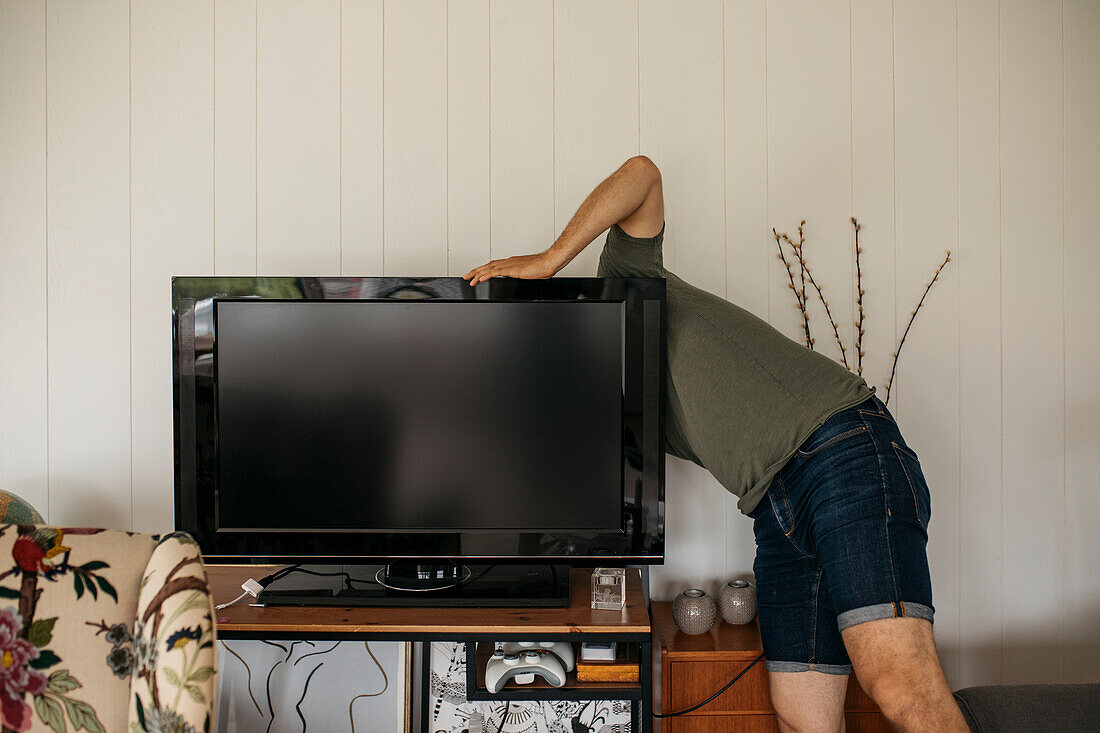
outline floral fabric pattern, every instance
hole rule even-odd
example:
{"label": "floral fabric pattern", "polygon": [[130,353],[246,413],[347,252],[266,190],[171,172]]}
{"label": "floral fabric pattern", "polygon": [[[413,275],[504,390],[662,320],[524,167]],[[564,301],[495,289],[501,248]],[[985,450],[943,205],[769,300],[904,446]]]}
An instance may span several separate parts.
{"label": "floral fabric pattern", "polygon": [[2,698],[2,715],[5,726],[20,731],[29,730],[31,718],[31,709],[24,701],[25,695],[39,696],[46,690],[47,680],[44,674],[30,667],[30,663],[39,657],[38,647],[20,636],[23,623],[13,608],[0,610],[0,680],[0,694]]}
{"label": "floral fabric pattern", "polygon": [[[212,696],[203,695],[202,676],[213,678],[213,666],[198,663],[201,644],[214,637],[209,597],[197,549],[189,538],[174,535],[157,544],[152,536],[108,530],[8,524],[0,526],[0,730],[7,731],[74,731],[201,730],[210,724]],[[155,722],[177,720],[182,723],[158,728],[133,727],[133,701],[148,688],[148,680],[159,675],[157,653],[148,653],[147,646],[174,636],[176,649],[195,648],[184,665],[186,682],[181,690],[195,700],[194,686],[205,701],[201,713],[191,708],[172,718],[179,709],[171,699],[153,718]],[[166,543],[185,547],[197,559],[189,561],[184,590],[202,596],[177,602],[179,583],[167,589],[159,586],[146,565]],[[168,609],[156,624],[159,636],[138,642],[139,598],[151,593],[148,618],[157,617],[158,609]]]}
{"label": "floral fabric pattern", "polygon": [[211,729],[215,689],[215,634],[212,603],[198,546],[191,537],[183,533],[175,533],[164,538],[154,550],[142,581],[131,647],[120,647],[129,650],[132,667],[132,703],[129,721],[131,733],[207,731]]}

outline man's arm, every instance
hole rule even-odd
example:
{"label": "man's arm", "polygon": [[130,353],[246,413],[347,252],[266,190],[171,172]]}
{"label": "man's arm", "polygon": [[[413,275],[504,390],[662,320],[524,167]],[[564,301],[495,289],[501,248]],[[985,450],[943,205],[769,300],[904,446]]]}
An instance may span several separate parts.
{"label": "man's arm", "polygon": [[648,157],[639,155],[629,159],[589,194],[552,246],[540,253],[495,260],[473,269],[463,276],[472,286],[497,275],[531,279],[552,277],[566,265],[602,232],[617,222],[628,235],[643,238],[656,236],[663,229],[664,219],[663,196],[660,171]]}

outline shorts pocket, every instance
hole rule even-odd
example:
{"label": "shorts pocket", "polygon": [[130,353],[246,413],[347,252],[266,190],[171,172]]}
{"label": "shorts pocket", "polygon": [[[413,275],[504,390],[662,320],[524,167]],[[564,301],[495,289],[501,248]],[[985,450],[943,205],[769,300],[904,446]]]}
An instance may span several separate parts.
{"label": "shorts pocket", "polygon": [[917,520],[926,530],[930,519],[930,493],[916,454],[906,447],[894,441],[890,442],[905,474],[912,498]]}
{"label": "shorts pocket", "polygon": [[850,429],[831,437],[816,445],[811,446],[804,449],[800,447],[797,451],[797,455],[804,458],[808,458],[813,456],[825,449],[845,439],[867,431],[867,427],[864,424]]}
{"label": "shorts pocket", "polygon": [[886,410],[881,408],[871,409],[866,409],[860,408],[859,411],[860,415],[867,417],[872,417],[882,419],[896,424],[892,416]]}

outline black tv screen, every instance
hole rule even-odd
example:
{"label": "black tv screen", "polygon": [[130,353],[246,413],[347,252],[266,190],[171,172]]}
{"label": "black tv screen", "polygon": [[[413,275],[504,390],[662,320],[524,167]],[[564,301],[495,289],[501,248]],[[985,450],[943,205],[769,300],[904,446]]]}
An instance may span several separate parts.
{"label": "black tv screen", "polygon": [[176,528],[194,535],[207,562],[349,563],[454,560],[462,562],[614,565],[663,562],[664,527],[665,282],[655,278],[553,278],[545,280],[492,279],[472,287],[459,277],[197,277],[172,279],[172,318]]}
{"label": "black tv screen", "polygon": [[367,531],[609,531],[622,529],[622,487],[623,303],[590,301],[561,302],[333,301],[277,301],[242,299],[215,302],[217,415],[217,525],[220,530],[268,532]]}

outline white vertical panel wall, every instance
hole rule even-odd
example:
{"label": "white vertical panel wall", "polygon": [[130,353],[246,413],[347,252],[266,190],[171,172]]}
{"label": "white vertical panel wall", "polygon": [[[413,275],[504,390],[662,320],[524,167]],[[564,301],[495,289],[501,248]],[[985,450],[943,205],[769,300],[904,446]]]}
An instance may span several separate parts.
{"label": "white vertical panel wall", "polygon": [[384,268],[384,245],[383,110],[383,0],[341,0],[340,52],[340,168],[339,175],[340,197],[340,275],[381,272]]}
{"label": "white vertical panel wall", "polygon": [[972,684],[998,677],[1001,665],[1002,587],[1003,498],[1001,488],[1001,266],[999,88],[997,4],[984,0],[958,0],[958,36],[966,41],[958,45],[958,170],[959,222],[956,258],[959,295],[959,431],[959,604],[961,645],[957,683]]}
{"label": "white vertical panel wall", "polygon": [[[903,333],[929,279],[950,251],[958,256],[958,186],[955,0],[937,0],[896,4],[894,17],[895,127],[894,183],[895,211],[896,332]],[[929,526],[929,563],[938,570],[935,587],[936,625],[945,671],[954,678],[958,669],[959,470],[958,268],[948,268],[942,272],[934,294],[922,307],[919,324],[910,332],[891,392],[890,404],[906,431],[907,443],[924,459],[922,466],[933,496],[933,518]],[[867,237],[867,246],[874,247],[874,238]]]}
{"label": "white vertical panel wall", "polygon": [[260,275],[331,275],[340,273],[341,159],[340,155],[341,43],[341,7],[338,0],[267,0],[256,5],[256,144],[257,270]]}
{"label": "white vertical panel wall", "polygon": [[[92,5],[75,0],[57,0],[46,3],[46,242],[46,290],[48,467],[40,480],[47,481],[49,519],[57,524],[132,526],[131,295],[132,276],[130,89],[131,78],[129,2],[114,0]],[[162,406],[170,405],[170,393],[163,394]],[[20,415],[4,416],[6,420],[19,421]],[[15,310],[4,319],[20,318]]]}
{"label": "white vertical panel wall", "polygon": [[[1021,0],[673,1],[475,0],[296,0],[139,3],[0,2],[0,485],[28,497],[55,522],[153,530],[169,526],[172,482],[167,310],[171,274],[460,274],[483,260],[547,247],[585,194],[626,157],[644,152],[663,169],[668,213],[666,263],[687,279],[743,305],[797,339],[800,325],[770,229],[791,233],[806,219],[806,254],[849,349],[857,326],[851,216],[859,218],[866,308],[864,374],[884,387],[899,333],[946,249],[953,255],[908,337],[891,400],[932,484],[931,557],[941,652],[952,684],[1100,680],[1095,526],[1100,522],[1100,389],[1097,385],[1100,253],[1091,240],[1099,204],[1100,12],[1092,0],[1036,3]],[[671,458],[668,473],[668,563],[654,572],[654,595],[667,598],[686,584],[715,584],[752,568],[752,527],[707,472]],[[815,348],[840,356],[817,305]],[[593,274],[596,247],[569,266],[569,274]]]}
{"label": "white vertical panel wall", "polygon": [[[1065,374],[1064,219],[1063,20],[1059,5],[1034,3],[1027,0],[1002,0],[1000,8],[1002,363],[1002,462],[1004,523],[1002,597],[1003,628],[1002,669],[1005,682],[1018,683],[1038,678],[1055,682],[1064,679],[1066,600]],[[1073,338],[1090,338],[1083,332]]]}
{"label": "white vertical panel wall", "polygon": [[136,531],[156,532],[173,522],[173,499],[160,488],[173,482],[173,466],[162,457],[173,452],[172,416],[162,409],[162,398],[172,390],[171,312],[164,304],[173,274],[214,274],[214,181],[213,177],[214,109],[213,1],[177,0],[156,5],[144,3],[133,6],[131,16],[131,270],[130,274],[131,324],[132,525]]}
{"label": "white vertical panel wall", "polygon": [[383,25],[385,105],[383,111],[384,256],[386,274],[405,275],[446,275],[447,210],[447,6],[442,0],[432,0],[418,3],[390,3],[385,6]]}
{"label": "white vertical panel wall", "polygon": [[1100,465],[1100,407],[1094,383],[1096,366],[1100,361],[1100,341],[1095,334],[1100,318],[1100,290],[1096,285],[1097,249],[1088,243],[1094,238],[1096,212],[1100,210],[1100,186],[1097,179],[1100,168],[1100,142],[1095,131],[1100,128],[1100,41],[1100,4],[1089,0],[1066,1],[1063,20],[1064,104],[1064,222],[1065,444],[1065,499],[1062,508],[1065,524],[1065,598],[1061,605],[1064,619],[1065,680],[1100,679],[1100,637],[1090,627],[1091,615],[1078,609],[1100,609],[1100,588],[1094,569],[1095,558],[1100,557],[1100,532],[1096,532],[1096,521],[1100,514],[1100,492],[1097,487]]}
{"label": "white vertical panel wall", "polygon": [[47,392],[47,244],[46,10],[43,4],[31,4],[16,0],[0,1],[0,482],[46,513],[48,509]]}
{"label": "white vertical panel wall", "polygon": [[[254,275],[257,271],[257,165],[257,45],[257,23],[254,0],[217,0],[214,4],[213,37],[214,130],[213,161],[214,275]],[[175,275],[189,275],[180,267],[175,267]]]}

